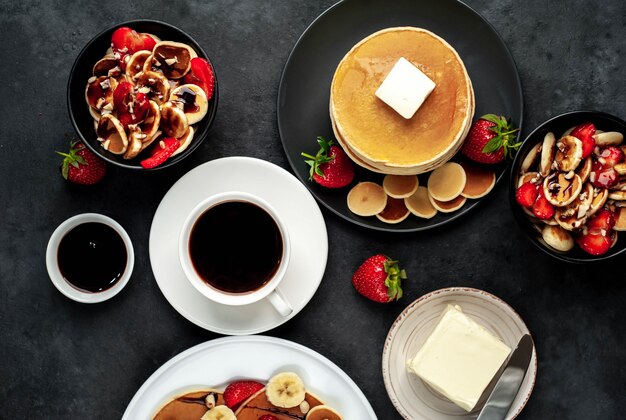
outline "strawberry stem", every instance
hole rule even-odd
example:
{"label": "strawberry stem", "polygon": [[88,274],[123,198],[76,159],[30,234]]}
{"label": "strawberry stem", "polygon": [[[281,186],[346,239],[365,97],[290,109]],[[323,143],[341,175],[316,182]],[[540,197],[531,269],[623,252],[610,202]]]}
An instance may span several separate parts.
{"label": "strawberry stem", "polygon": [[401,281],[407,278],[405,270],[399,268],[397,260],[392,260],[388,259],[384,263],[384,269],[387,274],[387,278],[385,280],[385,285],[387,288],[387,290],[389,301],[401,299],[400,298],[404,295],[401,286]]}
{"label": "strawberry stem", "polygon": [[309,174],[309,180],[313,180],[313,175],[316,174],[321,177],[326,177],[320,167],[320,165],[330,162],[334,159],[334,156],[328,156],[328,152],[333,144],[334,144],[332,140],[326,140],[323,136],[318,136],[317,141],[320,146],[320,148],[315,156],[302,152],[301,156],[306,158],[305,162],[311,167]]}

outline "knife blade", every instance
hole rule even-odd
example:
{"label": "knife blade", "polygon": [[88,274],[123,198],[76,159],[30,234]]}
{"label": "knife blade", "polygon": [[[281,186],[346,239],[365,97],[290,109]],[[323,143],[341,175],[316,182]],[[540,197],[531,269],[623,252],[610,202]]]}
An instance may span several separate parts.
{"label": "knife blade", "polygon": [[520,340],[517,347],[512,354],[506,367],[501,375],[476,420],[504,420],[514,400],[518,393],[531,360],[534,346],[532,338],[526,333]]}

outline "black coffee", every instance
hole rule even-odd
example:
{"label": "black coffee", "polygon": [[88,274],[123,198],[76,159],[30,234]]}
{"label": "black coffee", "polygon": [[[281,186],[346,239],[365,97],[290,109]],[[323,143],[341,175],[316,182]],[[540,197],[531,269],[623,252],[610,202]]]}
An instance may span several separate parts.
{"label": "black coffee", "polygon": [[111,227],[101,223],[92,222],[79,225],[72,229],[61,239],[58,250],[57,259],[62,276],[72,285],[78,289],[90,292],[99,292],[110,288],[122,277],[127,263],[127,254],[126,247],[121,236]]}
{"label": "black coffee", "polygon": [[219,204],[207,210],[200,216],[192,227],[189,243],[189,250],[192,263],[198,275],[210,285],[225,292],[242,293],[253,291],[265,285],[275,274],[282,260],[283,243],[280,231],[275,221],[265,210],[254,204],[242,201],[232,201]]}

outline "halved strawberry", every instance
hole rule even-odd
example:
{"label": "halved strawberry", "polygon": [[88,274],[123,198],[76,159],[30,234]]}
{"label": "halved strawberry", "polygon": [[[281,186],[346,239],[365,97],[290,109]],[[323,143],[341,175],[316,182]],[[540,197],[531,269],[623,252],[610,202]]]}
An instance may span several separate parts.
{"label": "halved strawberry", "polygon": [[175,138],[166,138],[161,140],[155,145],[151,151],[151,157],[143,160],[140,163],[142,167],[146,169],[150,169],[158,166],[164,163],[180,146],[180,142]]}
{"label": "halved strawberry", "polygon": [[555,212],[555,208],[545,197],[542,188],[538,188],[538,196],[535,202],[532,207],[533,214],[540,219],[544,220],[549,219],[553,217]]}
{"label": "halved strawberry", "polygon": [[618,183],[620,179],[618,174],[616,170],[612,167],[607,167],[600,162],[596,160],[593,164],[589,179],[594,186],[600,188],[608,189],[612,187]]}
{"label": "halved strawberry", "polygon": [[136,52],[142,50],[152,51],[157,42],[148,34],[144,33],[139,33],[128,27],[120,27],[113,32],[111,40],[111,45],[115,58],[117,59],[122,70],[126,70],[126,57],[131,55]]}
{"label": "halved strawberry", "polygon": [[579,235],[576,240],[577,244],[586,252],[592,255],[598,256],[604,254],[610,250],[611,246],[611,240],[608,234],[606,235],[599,234],[593,233],[588,233]]}
{"label": "halved strawberry", "polygon": [[190,61],[191,69],[184,78],[184,82],[197,85],[203,89],[207,95],[207,100],[212,99],[215,80],[213,69],[206,59],[199,57],[195,57]]}
{"label": "halved strawberry", "polygon": [[596,213],[586,224],[589,232],[592,233],[601,234],[604,230],[605,235],[612,230],[615,225],[616,221],[613,212],[607,209],[602,209]]}
{"label": "halved strawberry", "polygon": [[522,185],[516,190],[516,201],[522,206],[528,208],[532,207],[536,200],[539,194],[539,187],[531,182],[527,182]]}
{"label": "halved strawberry", "polygon": [[604,167],[612,167],[622,162],[625,156],[623,151],[619,147],[613,146],[604,147],[600,152],[598,157],[598,161],[601,162]]}
{"label": "halved strawberry", "polygon": [[264,388],[264,385],[258,382],[249,380],[243,380],[234,382],[228,385],[224,391],[223,395],[224,401],[226,406],[234,410],[236,410],[241,403],[260,390]]}
{"label": "halved strawberry", "polygon": [[593,151],[595,147],[595,140],[592,136],[596,133],[596,129],[594,123],[588,122],[575,127],[573,131],[569,134],[579,139],[583,144],[583,153],[582,157],[583,159],[590,155]]}
{"label": "halved strawberry", "polygon": [[152,51],[156,43],[155,39],[153,37],[146,33],[142,33],[140,34],[139,34],[141,45],[140,44],[140,49],[136,51],[143,50]]}
{"label": "halved strawberry", "polygon": [[143,121],[150,107],[148,97],[143,93],[135,93],[133,85],[129,82],[121,82],[116,88],[113,94],[114,109],[117,113],[117,117],[122,124],[126,127],[130,124],[135,124]]}

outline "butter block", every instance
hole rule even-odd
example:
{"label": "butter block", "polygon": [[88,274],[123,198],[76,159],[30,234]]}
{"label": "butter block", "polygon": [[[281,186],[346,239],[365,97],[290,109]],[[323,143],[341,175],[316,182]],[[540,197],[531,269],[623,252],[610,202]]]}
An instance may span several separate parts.
{"label": "butter block", "polygon": [[407,369],[415,374],[434,389],[454,403],[468,412],[472,411],[486,388],[511,353],[511,349],[482,326],[464,314],[459,306],[447,305],[437,325],[422,347],[417,353],[414,358],[407,361]]}
{"label": "butter block", "polygon": [[436,86],[434,82],[414,65],[403,57],[401,57],[394,66],[383,82],[376,91],[375,95],[406,119],[412,118],[415,113],[423,103]]}

